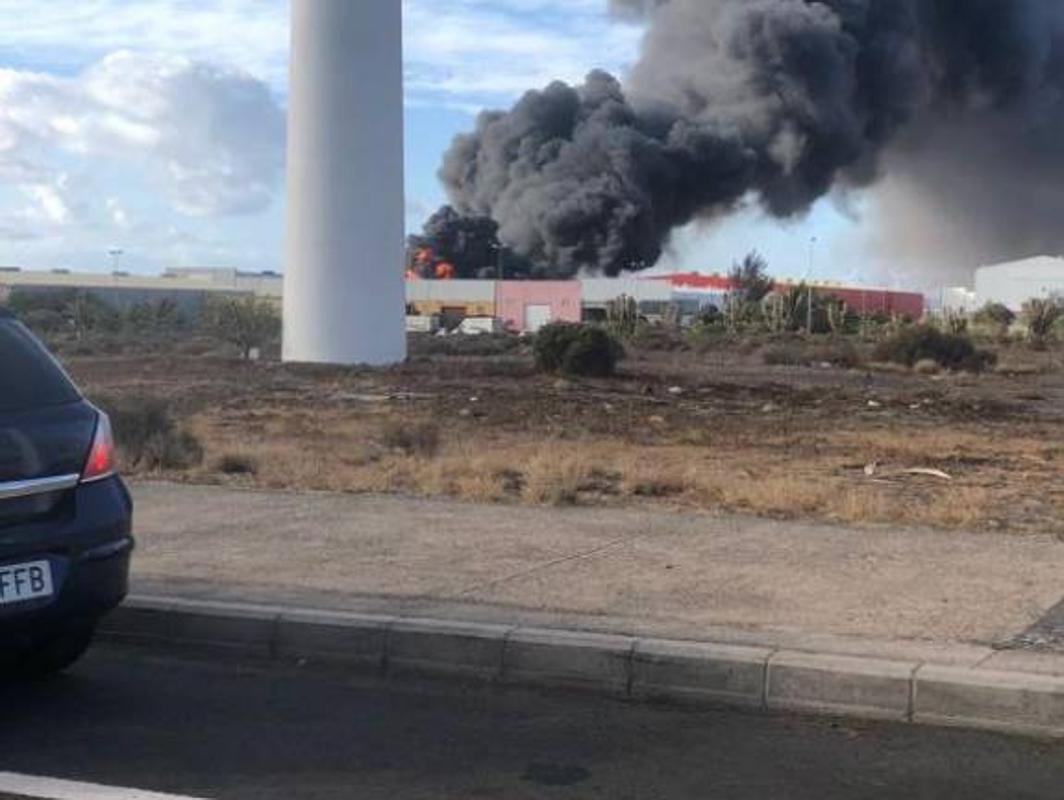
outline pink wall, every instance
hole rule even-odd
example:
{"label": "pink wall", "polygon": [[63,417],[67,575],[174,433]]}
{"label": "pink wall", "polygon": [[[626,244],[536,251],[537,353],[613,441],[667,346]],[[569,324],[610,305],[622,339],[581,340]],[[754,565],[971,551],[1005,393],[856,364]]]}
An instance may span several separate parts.
{"label": "pink wall", "polygon": [[496,315],[502,319],[506,327],[520,332],[525,329],[526,307],[531,306],[550,306],[550,322],[581,322],[582,287],[579,281],[503,281],[496,284]]}

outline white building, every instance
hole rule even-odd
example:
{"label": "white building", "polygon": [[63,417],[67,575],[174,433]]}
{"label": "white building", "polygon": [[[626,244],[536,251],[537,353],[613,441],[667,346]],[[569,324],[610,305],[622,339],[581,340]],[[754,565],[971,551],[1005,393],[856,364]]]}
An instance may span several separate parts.
{"label": "white building", "polygon": [[1058,294],[1064,295],[1064,258],[1042,256],[1014,262],[982,267],[976,271],[976,293],[980,307],[989,302],[1002,303],[1014,311],[1019,311],[1025,302],[1033,298],[1043,298]]}
{"label": "white building", "polygon": [[966,287],[946,287],[926,296],[928,311],[937,313],[950,312],[965,314],[971,314],[979,310],[981,306],[977,292]]}

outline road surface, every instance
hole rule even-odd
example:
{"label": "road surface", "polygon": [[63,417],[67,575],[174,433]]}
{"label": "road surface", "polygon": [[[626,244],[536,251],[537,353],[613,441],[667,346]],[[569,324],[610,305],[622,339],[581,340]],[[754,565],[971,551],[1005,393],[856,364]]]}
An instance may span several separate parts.
{"label": "road surface", "polygon": [[371,799],[610,798],[825,800],[831,798],[1060,798],[1064,779],[1064,745],[977,733],[627,704],[603,698],[423,682],[384,683],[318,671],[242,666],[105,648],[97,650],[73,675],[42,685],[0,688],[0,800],[30,796],[108,800],[150,800],[155,795],[223,800]]}

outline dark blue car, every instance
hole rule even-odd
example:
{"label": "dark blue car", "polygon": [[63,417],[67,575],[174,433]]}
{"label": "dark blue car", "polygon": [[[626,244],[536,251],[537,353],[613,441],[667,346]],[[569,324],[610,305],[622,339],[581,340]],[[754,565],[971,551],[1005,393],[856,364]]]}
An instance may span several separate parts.
{"label": "dark blue car", "polygon": [[75,662],[88,648],[100,618],[120,603],[127,591],[132,540],[132,504],[129,493],[115,471],[114,444],[107,416],[85,401],[58,363],[25,327],[0,308],[0,671],[6,675],[37,677],[60,671]]}

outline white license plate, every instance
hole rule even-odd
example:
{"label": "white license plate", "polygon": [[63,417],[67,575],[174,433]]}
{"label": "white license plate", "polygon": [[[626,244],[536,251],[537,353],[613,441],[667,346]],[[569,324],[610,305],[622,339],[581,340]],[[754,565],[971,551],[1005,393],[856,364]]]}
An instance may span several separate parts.
{"label": "white license plate", "polygon": [[15,604],[32,600],[51,597],[54,593],[50,562],[40,561],[30,563],[0,566],[0,606]]}

